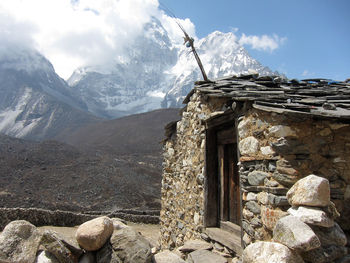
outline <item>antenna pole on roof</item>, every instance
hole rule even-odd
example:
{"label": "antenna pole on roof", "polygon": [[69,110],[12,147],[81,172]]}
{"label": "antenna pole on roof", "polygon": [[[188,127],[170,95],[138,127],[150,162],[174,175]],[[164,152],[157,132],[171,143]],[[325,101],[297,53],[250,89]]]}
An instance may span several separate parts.
{"label": "antenna pole on roof", "polygon": [[209,81],[209,80],[204,69],[203,65],[197,52],[194,46],[194,39],[190,37],[189,36],[186,32],[186,31],[183,30],[184,36],[185,34],[184,41],[184,45],[185,43],[187,47],[191,47],[191,48],[196,60],[199,67],[203,76],[203,78],[205,81]]}
{"label": "antenna pole on roof", "polygon": [[197,52],[194,46],[194,39],[190,37],[180,23],[178,22],[177,18],[173,12],[168,8],[160,1],[159,2],[162,7],[163,7],[164,11],[168,13],[175,21],[184,34],[185,35],[184,40],[184,45],[185,43],[187,47],[191,47],[191,51],[192,51],[203,76],[204,81],[210,81],[208,78],[203,66],[203,65]]}

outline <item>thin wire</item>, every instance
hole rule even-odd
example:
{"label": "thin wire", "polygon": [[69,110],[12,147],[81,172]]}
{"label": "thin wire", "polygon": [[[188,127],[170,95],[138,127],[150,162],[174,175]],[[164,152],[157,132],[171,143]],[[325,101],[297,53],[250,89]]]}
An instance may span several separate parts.
{"label": "thin wire", "polygon": [[178,19],[172,10],[171,10],[164,4],[159,0],[160,5],[161,9],[171,17],[172,17],[177,24],[183,32],[183,33],[187,34],[187,33],[183,27],[178,20]]}

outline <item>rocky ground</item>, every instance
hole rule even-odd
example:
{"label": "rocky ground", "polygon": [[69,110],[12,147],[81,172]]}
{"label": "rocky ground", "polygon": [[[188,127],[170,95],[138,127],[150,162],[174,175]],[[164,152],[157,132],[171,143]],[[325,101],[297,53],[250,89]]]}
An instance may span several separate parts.
{"label": "rocky ground", "polygon": [[160,192],[162,156],[161,151],[165,124],[178,117],[178,109],[168,109],[135,115],[82,127],[74,133],[63,133],[56,139],[61,141],[46,141],[38,142],[18,139],[0,134],[0,207],[32,207],[52,210],[79,211],[113,211],[117,209],[129,208],[142,210],[147,209],[160,209]]}

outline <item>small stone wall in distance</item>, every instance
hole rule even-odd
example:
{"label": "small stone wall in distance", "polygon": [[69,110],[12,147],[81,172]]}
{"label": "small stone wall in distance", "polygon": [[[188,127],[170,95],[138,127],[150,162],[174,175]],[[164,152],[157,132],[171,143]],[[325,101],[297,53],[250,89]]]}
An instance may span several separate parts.
{"label": "small stone wall in distance", "polygon": [[135,222],[139,223],[158,224],[159,222],[159,215],[154,215],[145,214],[145,212],[138,211],[134,214],[130,214],[118,211],[116,212],[100,214],[87,214],[64,211],[57,210],[53,211],[43,209],[31,208],[0,208],[0,229],[2,230],[6,225],[12,221],[17,220],[25,220],[30,222],[36,226],[43,226],[47,225],[71,227],[79,225],[87,221],[102,215],[107,215],[112,218],[115,217],[123,219],[127,221]]}

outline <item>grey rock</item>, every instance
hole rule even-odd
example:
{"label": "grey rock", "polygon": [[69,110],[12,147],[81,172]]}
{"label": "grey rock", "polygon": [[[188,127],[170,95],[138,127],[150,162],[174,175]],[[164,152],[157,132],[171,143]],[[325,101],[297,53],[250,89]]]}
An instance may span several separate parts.
{"label": "grey rock", "polygon": [[276,171],[275,170],[272,177],[279,183],[285,186],[291,186],[297,182],[298,180],[298,176],[285,174],[280,173]]}
{"label": "grey rock", "polygon": [[128,226],[127,227],[116,231],[115,230],[110,239],[113,251],[120,260],[125,263],[147,263],[151,262],[152,255],[151,252],[151,245],[148,240]]}
{"label": "grey rock", "polygon": [[242,225],[243,229],[249,236],[254,237],[255,233],[254,229],[248,222],[244,221],[243,220]]}
{"label": "grey rock", "polygon": [[96,263],[122,263],[123,261],[118,257],[117,253],[114,253],[111,243],[109,241],[105,243],[103,247],[99,249],[96,253]]}
{"label": "grey rock", "polygon": [[201,233],[200,235],[202,239],[206,241],[210,241],[210,238],[208,237],[209,236],[204,233]]}
{"label": "grey rock", "polygon": [[324,263],[333,262],[338,259],[340,259],[347,255],[348,251],[347,252],[347,248],[343,247],[335,246],[329,246],[331,247],[323,248],[319,248],[305,252],[301,253],[301,255],[305,261],[312,263]]}
{"label": "grey rock", "polygon": [[190,252],[192,252],[196,250],[210,250],[214,247],[211,244],[206,242],[202,240],[188,240],[190,241],[186,241],[183,246],[179,248],[180,251],[185,253]]}
{"label": "grey rock", "polygon": [[333,227],[326,228],[324,227],[319,227],[311,226],[313,230],[320,240],[322,246],[326,247],[327,246],[335,245],[340,246],[346,246],[347,242],[347,238],[345,234],[338,224],[336,223],[335,222]]}
{"label": "grey rock", "polygon": [[249,184],[255,186],[262,185],[264,184],[264,180],[267,176],[268,178],[268,173],[260,171],[254,171],[248,174],[248,180]]}
{"label": "grey rock", "polygon": [[301,154],[305,155],[309,154],[309,150],[308,147],[297,140],[295,139],[286,139],[282,137],[275,143],[271,143],[271,145],[274,151],[279,154],[284,155]]}
{"label": "grey rock", "polygon": [[300,251],[308,251],[317,248],[321,246],[320,240],[309,226],[304,223],[297,218],[292,216],[287,216],[279,219],[273,231],[273,240],[282,244],[283,244],[292,249]]}
{"label": "grey rock", "polygon": [[24,220],[11,221],[6,227],[5,227],[0,235],[0,262],[34,262],[36,258],[36,254],[38,249],[41,237],[40,233],[35,226],[28,222]]}
{"label": "grey rock", "polygon": [[219,255],[214,253],[207,250],[196,250],[196,251],[189,253],[187,261],[190,263],[202,263],[204,262],[209,263],[227,263],[227,259]]}
{"label": "grey rock", "polygon": [[[79,248],[74,248],[74,246],[69,244],[60,237],[59,238],[58,234],[52,231],[46,230],[42,235],[42,237],[40,241],[40,245],[39,249],[41,249],[47,251],[51,254],[61,263],[73,263],[77,261],[79,257],[83,254],[83,251],[78,249]],[[69,246],[73,251],[73,252],[68,248]]]}
{"label": "grey rock", "polygon": [[262,224],[261,220],[255,217],[256,218],[251,219],[250,224],[251,222],[251,225],[255,228],[262,226]]}
{"label": "grey rock", "polygon": [[245,206],[248,210],[255,214],[260,214],[261,210],[261,209],[257,202],[253,201],[250,201],[246,203]]}
{"label": "grey rock", "polygon": [[276,181],[274,181],[267,179],[269,178],[265,178],[264,181],[264,185],[267,187],[276,187],[280,184]]}
{"label": "grey rock", "polygon": [[289,204],[287,198],[288,197],[282,196],[275,196],[275,198],[273,200],[272,205],[277,206],[288,206]]}
{"label": "grey rock", "polygon": [[154,254],[153,261],[155,263],[185,263],[185,261],[180,257],[176,254],[172,252],[168,251],[170,250],[166,250],[164,251],[159,253],[155,255]]}
{"label": "grey rock", "polygon": [[77,263],[95,263],[97,262],[95,256],[95,252],[90,252],[88,251],[79,258],[79,262]]}
{"label": "grey rock", "polygon": [[243,262],[246,263],[303,263],[303,260],[298,254],[294,252],[285,245],[273,242],[264,242],[260,241],[249,245],[246,247],[243,253]]}

